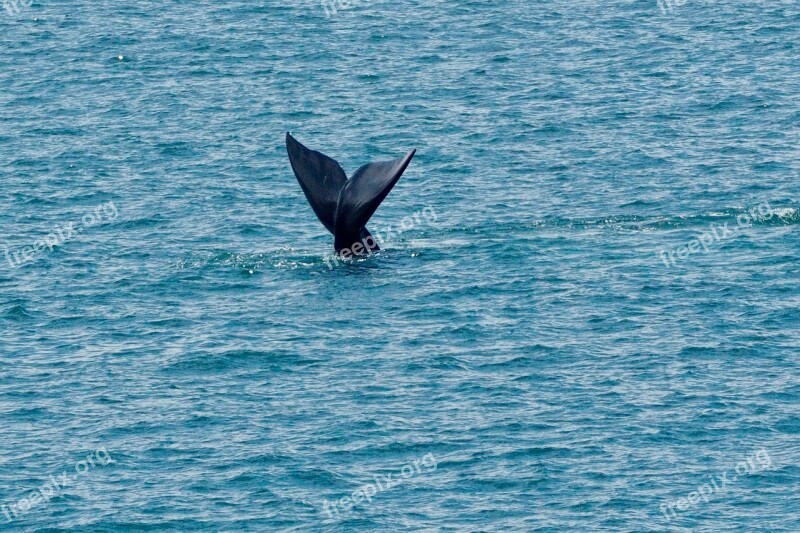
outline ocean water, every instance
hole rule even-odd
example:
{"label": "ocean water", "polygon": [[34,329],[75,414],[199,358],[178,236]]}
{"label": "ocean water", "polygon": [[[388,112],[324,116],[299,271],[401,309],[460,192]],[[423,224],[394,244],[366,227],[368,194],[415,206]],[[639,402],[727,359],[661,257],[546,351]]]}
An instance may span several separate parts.
{"label": "ocean water", "polygon": [[[624,531],[800,531],[800,5],[793,1],[709,2],[700,0],[587,2],[357,1],[324,9],[318,2],[203,2],[8,0],[0,14],[0,521],[0,531]],[[349,173],[367,161],[393,159],[416,147],[418,155],[367,227],[387,237],[381,253],[357,261],[331,261],[332,239],[315,217],[290,170],[283,143],[285,132],[339,160]]]}

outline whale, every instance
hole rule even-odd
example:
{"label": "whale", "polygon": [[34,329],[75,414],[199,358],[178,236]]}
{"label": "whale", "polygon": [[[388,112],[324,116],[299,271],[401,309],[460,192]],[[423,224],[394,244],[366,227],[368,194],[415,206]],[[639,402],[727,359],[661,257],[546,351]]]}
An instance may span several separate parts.
{"label": "whale", "polygon": [[317,151],[307,148],[287,132],[286,144],[289,161],[296,178],[312,209],[322,224],[334,236],[334,249],[339,256],[360,255],[369,255],[380,249],[376,240],[365,226],[405,171],[417,151],[412,149],[404,156],[394,160],[369,163],[361,167],[348,179],[346,173],[337,161]]}

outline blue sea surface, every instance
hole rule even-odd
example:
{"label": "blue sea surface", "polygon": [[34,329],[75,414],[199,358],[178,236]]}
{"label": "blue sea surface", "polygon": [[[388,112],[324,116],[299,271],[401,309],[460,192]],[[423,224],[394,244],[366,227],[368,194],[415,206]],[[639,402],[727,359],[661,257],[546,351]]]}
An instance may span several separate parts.
{"label": "blue sea surface", "polygon": [[[521,532],[800,531],[800,3],[793,1],[712,2],[700,0],[490,2],[439,0],[320,2],[5,0],[0,21],[0,531],[364,531]],[[367,226],[386,238],[379,254],[358,260],[332,261],[333,239],[315,217],[288,165],[284,133],[338,160],[349,174],[368,161],[398,158],[415,147],[418,155]]]}

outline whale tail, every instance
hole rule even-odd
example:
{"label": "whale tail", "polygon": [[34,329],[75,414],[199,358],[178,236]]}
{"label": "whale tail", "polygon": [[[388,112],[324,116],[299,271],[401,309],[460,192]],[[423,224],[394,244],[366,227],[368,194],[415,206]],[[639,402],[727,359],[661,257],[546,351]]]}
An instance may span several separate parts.
{"label": "whale tail", "polygon": [[377,243],[366,228],[366,224],[407,168],[416,151],[412,150],[403,157],[392,161],[370,163],[357,170],[349,180],[341,166],[333,159],[319,152],[308,149],[287,132],[286,141],[288,156],[295,175],[310,205],[321,222],[334,237],[334,245],[337,252],[354,248],[353,244],[362,243],[367,253],[379,249]]}

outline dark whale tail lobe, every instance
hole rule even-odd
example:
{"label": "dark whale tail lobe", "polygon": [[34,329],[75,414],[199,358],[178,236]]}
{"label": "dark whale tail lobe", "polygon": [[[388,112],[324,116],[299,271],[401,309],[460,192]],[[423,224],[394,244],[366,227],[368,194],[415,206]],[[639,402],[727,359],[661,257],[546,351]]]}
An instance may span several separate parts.
{"label": "dark whale tail lobe", "polygon": [[332,235],[335,231],[335,218],[339,195],[342,189],[347,183],[347,178],[339,163],[319,152],[310,150],[296,140],[287,131],[286,140],[287,150],[290,162],[295,175],[309,203],[319,219]]}
{"label": "dark whale tail lobe", "polygon": [[[407,168],[416,151],[413,150],[401,158],[391,161],[371,163],[363,166],[348,180],[341,166],[334,160],[319,152],[308,149],[287,133],[286,137],[287,149],[291,165],[300,185],[315,213],[326,228],[334,235],[336,252],[347,249],[371,236],[366,228],[366,224]],[[379,248],[373,237],[366,248],[368,252]]]}

